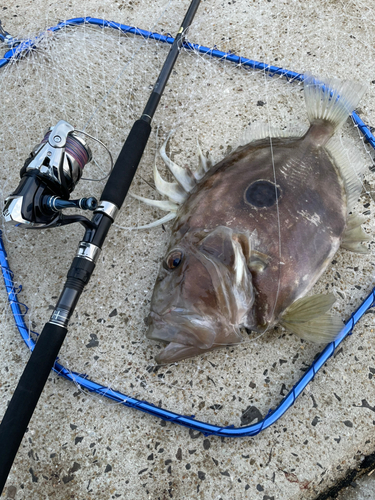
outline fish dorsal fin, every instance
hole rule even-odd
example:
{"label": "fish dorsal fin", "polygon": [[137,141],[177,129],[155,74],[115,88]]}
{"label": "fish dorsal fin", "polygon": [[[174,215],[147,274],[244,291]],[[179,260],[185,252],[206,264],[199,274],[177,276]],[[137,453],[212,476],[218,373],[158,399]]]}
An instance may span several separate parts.
{"label": "fish dorsal fin", "polygon": [[295,301],[292,305],[288,307],[284,313],[280,322],[285,328],[305,340],[322,343],[327,343],[333,341],[341,330],[343,326],[342,320],[338,317],[333,315],[328,312],[331,307],[336,300],[333,294],[317,295],[308,297],[304,297]]}
{"label": "fish dorsal fin", "polygon": [[243,146],[256,141],[268,138],[298,137],[302,137],[306,131],[306,127],[288,127],[284,129],[280,129],[267,123],[263,122],[251,123],[246,129],[245,129],[240,137],[238,144],[238,147]]}
{"label": "fish dorsal fin", "polygon": [[311,123],[317,120],[324,120],[330,122],[334,127],[336,131],[347,119],[357,106],[366,89],[361,83],[353,81],[343,81],[333,78],[323,80],[316,78],[309,74],[304,74],[304,93],[308,116]]}
{"label": "fish dorsal fin", "polygon": [[361,192],[362,188],[362,179],[365,168],[364,162],[354,152],[350,152],[345,149],[338,138],[334,136],[327,143],[325,147],[332,158],[339,172],[344,183],[347,199],[348,212],[351,211]]}
{"label": "fish dorsal fin", "polygon": [[366,219],[363,217],[355,215],[349,215],[345,232],[342,238],[341,246],[347,250],[358,253],[365,254],[369,253],[369,249],[362,245],[362,242],[370,241],[372,238],[364,232],[361,225]]}

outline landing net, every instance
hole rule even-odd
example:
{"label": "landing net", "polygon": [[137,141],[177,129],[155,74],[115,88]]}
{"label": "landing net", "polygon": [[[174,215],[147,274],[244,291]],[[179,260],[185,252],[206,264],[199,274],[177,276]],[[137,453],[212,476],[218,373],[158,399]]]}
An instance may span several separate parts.
{"label": "landing net", "polygon": [[[209,7],[204,3],[187,36],[192,45],[182,51],[154,120],[153,131],[132,189],[134,193],[149,198],[154,196],[152,168],[159,147],[170,131],[175,129],[167,154],[180,166],[197,164],[196,138],[200,140],[204,154],[216,162],[231,151],[246,127],[260,121],[269,123],[273,127],[298,129],[307,124],[302,85],[296,80],[305,69],[316,75],[355,79],[370,84],[358,114],[368,125],[375,122],[370,104],[373,99],[370,72],[366,60],[374,57],[374,28],[366,22],[366,7],[356,2],[346,2],[339,14],[329,1],[318,14],[307,5],[261,4],[238,1]],[[279,328],[257,339],[244,333],[244,343],[176,364],[158,367],[153,360],[161,346],[145,338],[151,294],[160,263],[168,243],[171,225],[131,232],[122,228],[139,226],[161,218],[162,213],[128,197],[99,259],[95,273],[82,298],[69,326],[69,333],[58,360],[67,373],[86,374],[100,382],[104,392],[116,390],[115,402],[136,399],[222,426],[248,424],[265,416],[270,408],[275,408],[296,383],[324,347],[304,342]],[[27,23],[15,38],[32,40],[35,47],[21,58],[5,65],[0,74],[1,110],[1,201],[19,184],[19,170],[33,147],[43,138],[45,129],[63,119],[103,141],[116,158],[131,126],[142,110],[169,49],[168,43],[155,38],[126,33],[117,25],[102,27],[83,23],[79,26],[66,25],[55,31],[45,29],[58,24],[62,12],[50,10],[47,18]],[[82,234],[79,225],[35,232],[3,226],[3,237],[15,279],[15,287],[25,286],[16,297],[29,308],[20,310],[33,340],[46,322],[60,292],[65,276]],[[374,286],[373,254],[364,257],[341,250],[311,293],[333,292],[337,298],[335,312],[347,320]],[[84,14],[100,20],[113,18],[121,24],[136,25],[169,38],[178,28],[184,7],[175,2],[162,5],[155,1],[142,20],[128,8],[124,11],[88,12],[91,3],[83,7]],[[359,155],[372,167],[372,153],[353,124],[348,122],[341,132],[342,147]],[[374,179],[370,168],[364,183],[364,194],[358,202],[357,211],[368,216],[366,231],[373,234],[371,185]],[[3,292],[2,303],[1,343],[4,349],[16,339],[12,315]],[[94,162],[85,168],[85,178],[102,178],[108,167],[106,152],[92,142]],[[105,182],[81,182],[74,197],[94,195],[99,198]],[[269,66],[294,70],[296,77],[271,76]],[[231,61],[231,53],[253,61],[264,61],[263,67]],[[371,345],[373,321],[367,320],[362,345]],[[214,58],[198,50],[199,45],[230,55]],[[304,26],[292,22],[301,16],[302,9],[307,20]],[[171,180],[161,161],[157,158],[158,166],[165,178]],[[341,24],[342,30],[332,30],[332,22]],[[374,301],[370,296],[366,308]],[[18,339],[20,353],[24,348]],[[74,18],[65,12],[65,19]]]}

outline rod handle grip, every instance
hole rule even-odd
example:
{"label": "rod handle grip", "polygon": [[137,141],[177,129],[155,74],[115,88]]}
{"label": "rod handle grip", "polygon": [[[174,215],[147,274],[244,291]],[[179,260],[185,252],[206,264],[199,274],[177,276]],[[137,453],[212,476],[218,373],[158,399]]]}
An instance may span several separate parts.
{"label": "rod handle grip", "polygon": [[144,120],[140,119],[134,123],[128,136],[116,161],[113,169],[102,193],[101,200],[107,201],[112,203],[120,209],[128,191],[146,146],[151,130],[151,125]]}
{"label": "rod handle grip", "polygon": [[0,496],[3,489],[13,462],[18,450],[42,391],[67,333],[67,328],[62,327],[51,323],[46,323],[40,335],[14,393],[0,425]]}

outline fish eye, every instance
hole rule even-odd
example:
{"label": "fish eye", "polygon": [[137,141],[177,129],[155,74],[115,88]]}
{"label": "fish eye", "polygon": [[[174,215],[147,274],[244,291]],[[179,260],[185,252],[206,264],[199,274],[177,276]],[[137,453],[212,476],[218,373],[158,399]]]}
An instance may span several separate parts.
{"label": "fish eye", "polygon": [[173,250],[168,256],[166,260],[166,265],[168,269],[173,269],[177,268],[180,264],[182,260],[183,256],[182,252],[179,250]]}

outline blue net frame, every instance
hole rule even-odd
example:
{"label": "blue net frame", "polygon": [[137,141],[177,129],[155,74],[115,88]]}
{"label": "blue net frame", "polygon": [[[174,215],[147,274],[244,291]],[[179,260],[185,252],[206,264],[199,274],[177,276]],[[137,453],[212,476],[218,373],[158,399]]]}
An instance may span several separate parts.
{"label": "blue net frame", "polygon": [[[58,357],[53,368],[57,374],[91,392],[126,406],[149,414],[164,420],[199,431],[205,435],[216,435],[224,437],[237,437],[254,436],[275,423],[292,405],[316,374],[334,353],[337,348],[346,337],[351,334],[355,325],[368,310],[375,305],[375,287],[345,324],[335,341],[328,344],[318,357],[276,408],[269,411],[265,418],[255,424],[239,427],[230,426],[223,427],[197,420],[192,416],[185,416],[156,406],[149,402],[136,399],[92,380],[86,375],[69,370],[59,363]],[[41,33],[32,39],[18,40],[10,36],[0,35],[0,41],[6,42],[11,47],[0,61],[0,68],[17,59],[23,57],[36,48],[38,43],[47,32],[55,32],[67,27],[89,24],[104,28],[110,28],[121,31],[122,33],[135,35],[172,45],[175,38],[168,35],[163,35],[114,22],[90,17],[82,17],[63,21]],[[18,300],[18,295],[22,289],[22,285],[17,289],[14,283],[14,275],[9,266],[1,230],[0,232],[0,264],[10,306],[17,329],[30,351],[34,349],[36,342],[30,334],[39,335],[35,332],[31,332],[26,325],[25,318],[28,310],[27,306]],[[231,53],[187,42],[183,46],[190,50],[239,65],[266,72],[270,76],[281,76],[290,81],[303,81],[304,77],[302,74],[260,62]],[[354,111],[351,116],[355,125],[359,128],[366,141],[375,149],[375,138],[368,127]]]}

